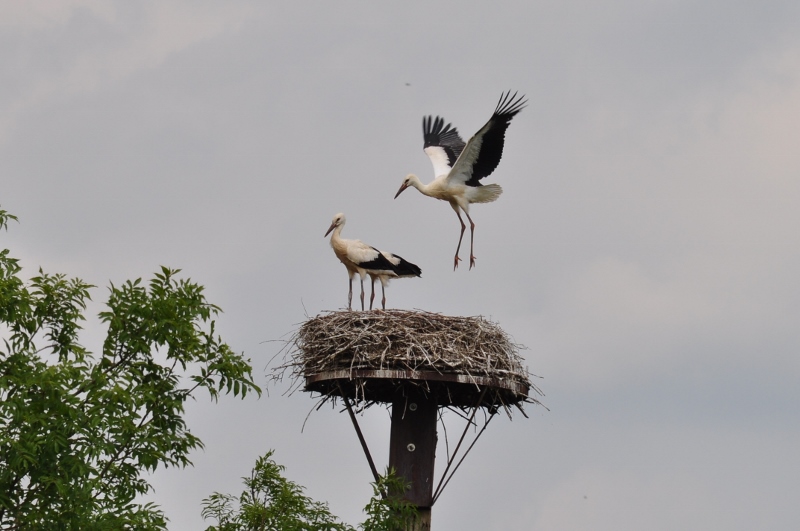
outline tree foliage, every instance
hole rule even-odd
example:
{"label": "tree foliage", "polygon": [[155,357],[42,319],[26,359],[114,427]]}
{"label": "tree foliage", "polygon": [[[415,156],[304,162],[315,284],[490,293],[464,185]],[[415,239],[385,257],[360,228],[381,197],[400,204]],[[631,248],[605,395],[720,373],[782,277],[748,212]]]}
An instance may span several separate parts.
{"label": "tree foliage", "polygon": [[[202,517],[207,520],[215,520],[218,524],[207,527],[206,531],[357,531],[353,527],[341,521],[331,513],[327,504],[315,501],[303,493],[304,488],[282,476],[285,468],[272,459],[273,451],[269,450],[264,456],[258,458],[250,476],[243,478],[246,489],[237,498],[228,494],[214,493],[203,501]],[[373,496],[364,510],[368,517],[358,528],[366,531],[402,531],[408,529],[417,516],[416,507],[401,498],[408,486],[390,470],[373,485]]]}
{"label": "tree foliage", "polygon": [[215,493],[203,501],[202,515],[204,519],[215,519],[218,525],[208,527],[208,531],[355,531],[331,514],[326,503],[315,501],[303,494],[304,488],[282,476],[285,468],[272,459],[273,451],[269,451],[263,456],[258,458],[250,476],[243,478],[246,488],[237,499],[230,495]]}
{"label": "tree foliage", "polygon": [[368,518],[358,527],[364,531],[400,531],[412,529],[412,525],[418,516],[418,512],[415,506],[401,497],[410,488],[400,476],[396,475],[394,469],[387,469],[386,473],[379,477],[378,481],[371,484],[373,489],[373,495],[364,510]]}
{"label": "tree foliage", "polygon": [[[64,529],[69,530],[166,529],[166,518],[156,505],[136,502],[152,488],[142,474],[162,466],[187,466],[190,452],[203,445],[189,430],[183,418],[184,403],[202,388],[215,400],[221,392],[243,397],[249,392],[261,393],[253,380],[249,360],[236,353],[215,334],[214,318],[221,310],[207,301],[201,285],[178,277],[179,270],[164,268],[146,283],[140,279],[110,286],[106,309],[98,316],[108,329],[100,352],[95,355],[78,342],[92,286],[79,279],[44,272],[24,281],[19,263],[6,248],[0,256],[0,529]],[[0,208],[0,229],[16,218]]]}

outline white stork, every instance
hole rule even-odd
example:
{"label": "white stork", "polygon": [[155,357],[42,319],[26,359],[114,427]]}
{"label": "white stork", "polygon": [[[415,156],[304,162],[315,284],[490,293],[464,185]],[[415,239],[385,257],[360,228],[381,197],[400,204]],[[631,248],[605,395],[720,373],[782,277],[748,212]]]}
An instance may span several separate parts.
{"label": "white stork", "polygon": [[344,214],[340,213],[335,215],[325,237],[332,232],[330,243],[337,257],[347,268],[349,280],[348,309],[351,309],[352,293],[352,279],[357,272],[360,276],[361,284],[361,302],[362,312],[364,308],[364,292],[363,281],[366,274],[370,275],[372,282],[372,292],[370,300],[370,311],[372,307],[375,293],[374,286],[376,278],[380,280],[382,288],[382,307],[385,311],[385,288],[391,278],[421,277],[421,269],[417,266],[392,253],[380,251],[358,240],[350,240],[341,238],[341,232],[346,222]]}
{"label": "white stork", "polygon": [[458,217],[462,227],[454,261],[454,270],[458,267],[460,246],[466,226],[461,216],[461,210],[468,217],[471,230],[470,253],[470,270],[475,264],[475,257],[473,253],[474,223],[469,214],[469,204],[474,203],[488,203],[496,200],[502,192],[502,188],[496,184],[481,185],[480,180],[490,175],[497,167],[502,156],[505,133],[512,118],[522,110],[527,102],[523,96],[511,95],[510,91],[502,94],[493,114],[487,123],[465,144],[456,129],[445,123],[443,118],[423,117],[424,150],[433,164],[435,179],[428,184],[423,184],[415,174],[408,174],[395,196],[396,199],[407,187],[414,187],[423,194],[441,200],[448,201]]}

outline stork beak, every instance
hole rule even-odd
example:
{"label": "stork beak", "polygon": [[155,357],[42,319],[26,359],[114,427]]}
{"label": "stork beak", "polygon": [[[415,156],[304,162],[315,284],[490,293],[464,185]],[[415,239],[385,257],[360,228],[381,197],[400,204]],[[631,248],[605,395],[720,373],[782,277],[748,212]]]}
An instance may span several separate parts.
{"label": "stork beak", "polygon": [[408,186],[409,185],[404,182],[401,186],[398,191],[394,197],[396,199]]}
{"label": "stork beak", "polygon": [[336,224],[337,223],[333,222],[328,229],[325,234],[324,237],[327,237],[332,231],[336,226]]}

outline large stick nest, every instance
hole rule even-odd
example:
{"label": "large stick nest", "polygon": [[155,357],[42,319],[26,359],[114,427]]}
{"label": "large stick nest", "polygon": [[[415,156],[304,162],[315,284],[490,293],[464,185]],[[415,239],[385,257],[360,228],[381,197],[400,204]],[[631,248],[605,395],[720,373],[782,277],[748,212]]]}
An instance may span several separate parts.
{"label": "large stick nest", "polygon": [[421,392],[445,406],[493,408],[539,401],[529,396],[529,391],[541,395],[540,390],[534,385],[519,353],[520,347],[498,325],[482,317],[453,317],[421,311],[388,310],[364,312],[349,311],[327,312],[307,320],[289,340],[289,362],[275,369],[279,372],[289,370],[296,380],[305,379],[305,390],[318,392],[330,398],[345,396],[370,404],[376,402],[391,402],[399,397]]}

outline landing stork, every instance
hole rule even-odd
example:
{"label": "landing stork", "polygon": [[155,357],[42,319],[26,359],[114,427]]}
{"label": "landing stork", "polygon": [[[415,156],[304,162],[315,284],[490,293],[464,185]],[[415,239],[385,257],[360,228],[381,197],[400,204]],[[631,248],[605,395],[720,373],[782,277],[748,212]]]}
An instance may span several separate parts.
{"label": "landing stork", "polygon": [[497,167],[502,156],[505,133],[511,120],[524,108],[527,101],[523,96],[511,95],[510,91],[502,94],[493,114],[487,123],[465,144],[456,129],[445,123],[443,118],[430,116],[423,118],[424,150],[432,162],[435,179],[424,185],[414,173],[407,176],[396,194],[395,199],[408,187],[414,187],[424,195],[448,202],[459,218],[461,230],[454,261],[454,270],[458,267],[460,246],[466,226],[461,216],[462,210],[470,222],[471,235],[470,242],[470,269],[475,266],[473,243],[475,225],[469,214],[469,204],[474,203],[486,203],[495,201],[503,191],[498,184],[481,185],[480,180],[490,175]]}
{"label": "landing stork", "polygon": [[385,288],[391,278],[398,278],[417,277],[421,276],[421,269],[417,266],[392,253],[381,251],[358,240],[350,240],[341,238],[341,233],[346,221],[344,214],[340,213],[335,215],[329,228],[323,236],[327,237],[332,231],[330,242],[336,256],[345,266],[348,272],[349,280],[348,309],[351,309],[352,293],[352,283],[354,275],[359,273],[361,286],[361,309],[364,310],[364,293],[363,280],[366,275],[370,275],[372,283],[372,292],[370,300],[370,311],[372,309],[375,292],[374,284],[376,279],[380,280],[382,289],[382,307],[385,311]]}

